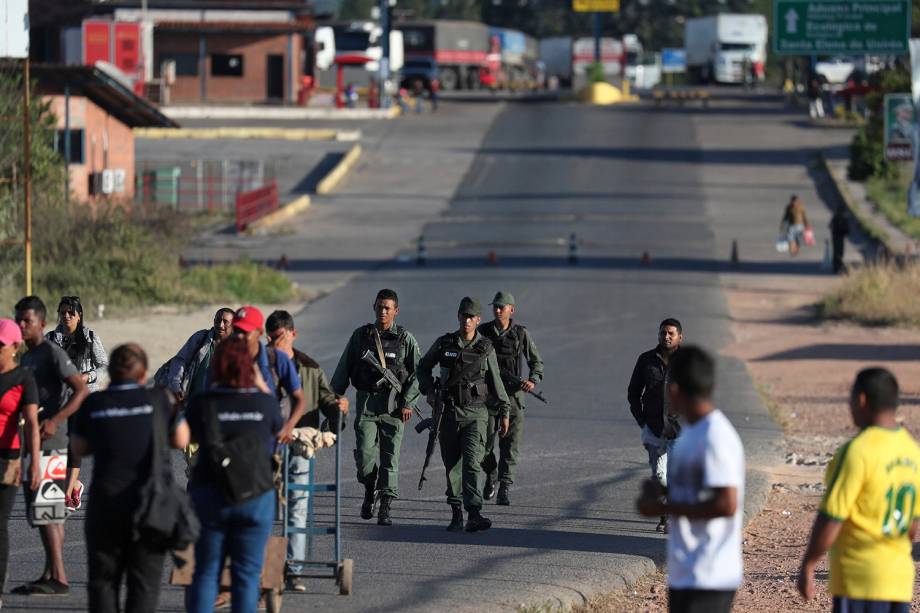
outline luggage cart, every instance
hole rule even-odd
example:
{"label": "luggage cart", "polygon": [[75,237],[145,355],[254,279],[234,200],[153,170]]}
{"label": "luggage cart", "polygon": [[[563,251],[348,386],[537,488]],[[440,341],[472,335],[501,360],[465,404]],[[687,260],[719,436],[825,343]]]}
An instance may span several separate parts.
{"label": "luggage cart", "polygon": [[[354,567],[353,559],[342,559],[341,542],[341,418],[334,447],[335,455],[335,479],[333,483],[316,483],[316,456],[308,459],[308,484],[291,483],[289,475],[288,455],[290,451],[290,446],[285,447],[283,474],[285,502],[288,502],[287,491],[304,491],[307,496],[307,518],[305,526],[291,526],[289,519],[289,504],[283,504],[282,523],[285,542],[293,534],[303,534],[306,538],[306,560],[286,559],[286,568],[292,563],[302,566],[302,571],[296,574],[288,573],[288,576],[304,578],[330,578],[335,580],[341,595],[351,595]],[[321,492],[334,493],[334,525],[330,527],[320,527],[316,525],[315,512],[315,494]],[[331,561],[314,558],[314,536],[332,535],[334,539],[334,556]]]}

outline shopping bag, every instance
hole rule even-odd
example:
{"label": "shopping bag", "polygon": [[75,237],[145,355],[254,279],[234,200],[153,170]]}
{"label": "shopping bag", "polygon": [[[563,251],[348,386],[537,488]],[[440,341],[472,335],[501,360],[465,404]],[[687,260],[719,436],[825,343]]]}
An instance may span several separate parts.
{"label": "shopping bag", "polygon": [[803,234],[803,238],[805,245],[810,247],[815,245],[816,241],[813,229],[810,227],[806,227]]}
{"label": "shopping bag", "polygon": [[788,253],[790,249],[789,241],[785,238],[781,238],[776,241],[776,251],[780,253]]}

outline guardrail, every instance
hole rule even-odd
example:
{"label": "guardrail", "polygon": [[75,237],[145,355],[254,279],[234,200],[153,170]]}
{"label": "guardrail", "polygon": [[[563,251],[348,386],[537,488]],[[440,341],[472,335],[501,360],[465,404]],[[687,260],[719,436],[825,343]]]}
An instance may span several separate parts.
{"label": "guardrail", "polygon": [[236,200],[236,229],[238,233],[245,231],[248,225],[260,218],[279,209],[279,200],[277,182],[273,181],[266,186],[258,189],[238,193]]}

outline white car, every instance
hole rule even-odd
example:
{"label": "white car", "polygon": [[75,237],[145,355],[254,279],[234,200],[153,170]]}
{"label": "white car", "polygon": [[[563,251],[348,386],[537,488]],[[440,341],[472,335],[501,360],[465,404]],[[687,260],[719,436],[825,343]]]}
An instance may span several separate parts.
{"label": "white car", "polygon": [[814,70],[816,74],[824,78],[830,84],[841,84],[845,82],[853,72],[855,68],[854,62],[849,58],[837,56],[839,57],[833,57],[816,62]]}

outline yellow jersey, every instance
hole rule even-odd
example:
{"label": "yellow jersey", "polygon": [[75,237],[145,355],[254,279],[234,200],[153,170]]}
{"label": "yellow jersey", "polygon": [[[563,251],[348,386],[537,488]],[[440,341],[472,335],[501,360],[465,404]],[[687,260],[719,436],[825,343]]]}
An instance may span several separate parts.
{"label": "yellow jersey", "polygon": [[904,428],[891,429],[870,426],[837,450],[826,474],[826,491],[819,510],[830,518],[843,523],[841,531],[830,552],[830,591],[835,596],[844,596],[854,599],[911,602],[915,572],[908,532],[917,510],[917,493],[920,489],[920,448]]}

